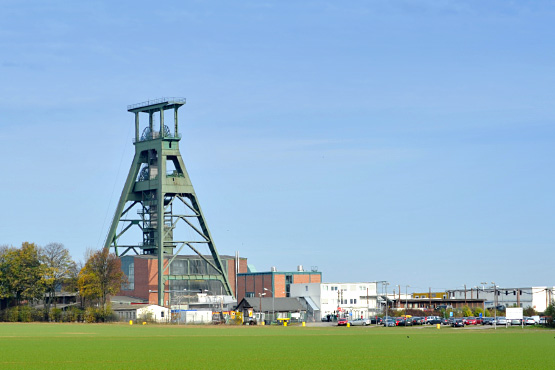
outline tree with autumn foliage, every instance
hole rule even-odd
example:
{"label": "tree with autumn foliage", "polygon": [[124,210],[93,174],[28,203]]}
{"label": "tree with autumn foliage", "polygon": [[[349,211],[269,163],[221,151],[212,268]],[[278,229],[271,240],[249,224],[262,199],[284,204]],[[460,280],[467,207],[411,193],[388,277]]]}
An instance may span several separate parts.
{"label": "tree with autumn foliage", "polygon": [[79,274],[78,283],[79,291],[81,296],[88,300],[99,300],[102,307],[106,308],[106,304],[107,296],[119,292],[122,284],[126,281],[124,273],[121,270],[121,263],[119,258],[113,253],[109,253],[109,249],[102,249],[95,252],[89,252],[85,265],[81,270]]}

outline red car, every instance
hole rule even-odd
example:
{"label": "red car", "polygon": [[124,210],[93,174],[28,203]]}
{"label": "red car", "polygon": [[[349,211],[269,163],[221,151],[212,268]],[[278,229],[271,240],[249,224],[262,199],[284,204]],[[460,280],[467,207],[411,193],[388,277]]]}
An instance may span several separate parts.
{"label": "red car", "polygon": [[477,321],[475,317],[468,317],[464,319],[465,326],[466,325],[477,325]]}
{"label": "red car", "polygon": [[395,322],[396,326],[399,326],[401,321],[402,321],[405,319],[401,317],[397,317],[393,319],[395,319]]}
{"label": "red car", "polygon": [[348,319],[346,318],[339,318],[338,320],[338,324],[336,325],[341,326],[346,326],[348,322]]}

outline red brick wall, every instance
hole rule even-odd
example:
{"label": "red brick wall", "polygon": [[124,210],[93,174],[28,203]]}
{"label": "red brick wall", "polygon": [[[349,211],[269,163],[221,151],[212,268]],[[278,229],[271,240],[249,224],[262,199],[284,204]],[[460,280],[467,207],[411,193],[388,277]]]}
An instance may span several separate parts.
{"label": "red brick wall", "polygon": [[[227,260],[228,280],[232,290],[235,296],[236,295],[237,297],[237,292],[235,292],[235,278],[236,274],[235,269],[235,259],[230,259],[232,260]],[[241,258],[240,256],[239,261],[239,273],[245,273],[248,271],[247,264],[247,259],[245,258]]]}
{"label": "red brick wall", "polygon": [[[254,293],[255,297],[262,293],[266,293],[265,297],[271,297],[272,283],[272,274],[268,273],[264,274],[249,275],[239,276],[238,281],[238,292],[236,297],[239,303],[245,296],[247,292]],[[264,288],[266,288],[271,291],[265,291]]]}
{"label": "red brick wall", "polygon": [[286,293],[285,292],[286,288],[285,283],[285,275],[283,274],[274,274],[274,287],[275,297],[286,297]]}
{"label": "red brick wall", "polygon": [[310,274],[310,283],[321,283],[321,274]]}
{"label": "red brick wall", "polygon": [[237,283],[238,289],[237,287],[238,293],[237,291],[236,297],[239,303],[245,296],[246,288],[246,280],[245,276],[241,276],[239,277],[238,278],[238,285]]}
{"label": "red brick wall", "polygon": [[294,275],[293,276],[293,283],[297,284],[298,283],[309,283],[310,281],[310,275],[308,274],[302,274],[298,275],[296,274]]}

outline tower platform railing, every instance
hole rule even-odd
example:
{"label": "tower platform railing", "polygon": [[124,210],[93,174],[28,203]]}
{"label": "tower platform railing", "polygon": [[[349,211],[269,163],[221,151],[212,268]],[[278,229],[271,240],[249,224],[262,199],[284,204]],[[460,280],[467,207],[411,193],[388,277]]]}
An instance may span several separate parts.
{"label": "tower platform railing", "polygon": [[180,140],[182,137],[180,133],[176,134],[178,135],[172,134],[165,134],[161,137],[159,133],[160,132],[153,132],[145,136],[140,137],[138,141],[137,142],[136,138],[132,138],[132,143],[141,142],[159,139],[161,138],[163,139],[176,140]]}
{"label": "tower platform railing", "polygon": [[144,101],[144,102],[128,105],[127,108],[128,110],[137,108],[142,107],[146,107],[152,105],[159,104],[167,102],[170,103],[174,102],[175,103],[185,103],[186,99],[182,97],[164,97],[156,99]]}

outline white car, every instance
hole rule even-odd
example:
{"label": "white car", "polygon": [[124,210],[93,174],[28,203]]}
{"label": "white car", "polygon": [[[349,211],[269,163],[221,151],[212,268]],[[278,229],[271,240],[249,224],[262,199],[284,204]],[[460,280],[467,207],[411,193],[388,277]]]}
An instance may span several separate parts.
{"label": "white car", "polygon": [[527,325],[534,325],[536,324],[535,320],[531,317],[525,317],[524,320],[524,324]]}
{"label": "white car", "polygon": [[348,323],[352,326],[365,326],[370,325],[370,319],[356,319],[351,321]]}

